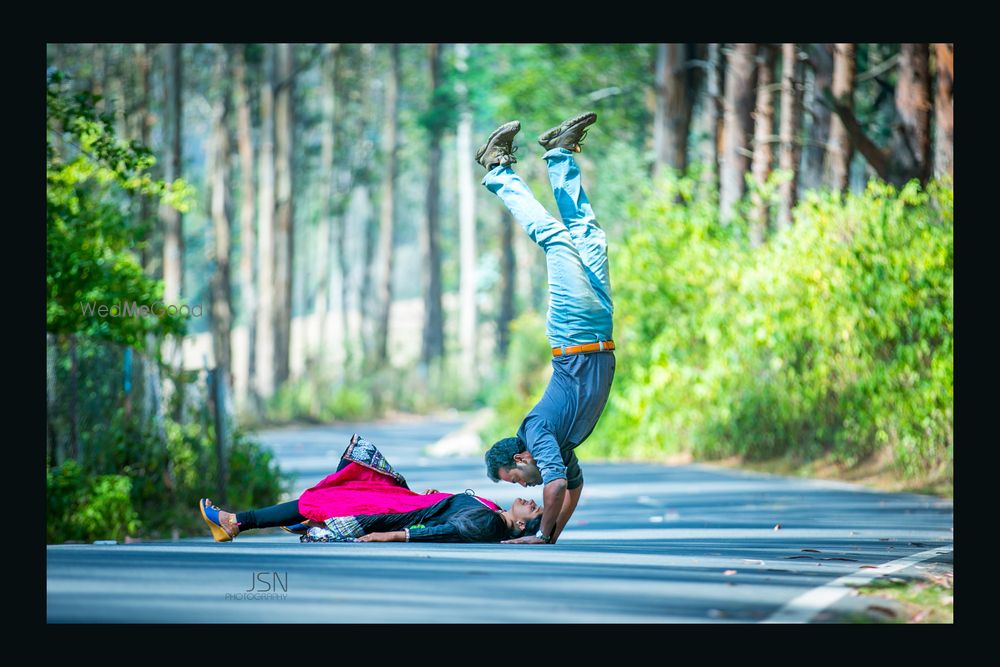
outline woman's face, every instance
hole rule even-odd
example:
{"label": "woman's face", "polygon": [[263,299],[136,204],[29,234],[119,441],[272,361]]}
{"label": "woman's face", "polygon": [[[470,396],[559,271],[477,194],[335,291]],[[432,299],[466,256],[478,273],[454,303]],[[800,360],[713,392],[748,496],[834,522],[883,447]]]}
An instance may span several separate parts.
{"label": "woman's face", "polygon": [[515,522],[520,521],[528,521],[534,518],[542,515],[544,508],[538,505],[532,500],[527,500],[523,498],[517,498],[512,505],[510,512]]}

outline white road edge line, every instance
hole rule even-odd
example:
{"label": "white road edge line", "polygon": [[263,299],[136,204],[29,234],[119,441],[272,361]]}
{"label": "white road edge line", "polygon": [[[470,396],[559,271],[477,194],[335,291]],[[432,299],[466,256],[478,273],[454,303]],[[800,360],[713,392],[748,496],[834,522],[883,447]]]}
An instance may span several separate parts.
{"label": "white road edge line", "polygon": [[953,551],[953,544],[913,554],[881,565],[874,569],[868,568],[849,575],[842,576],[829,583],[809,591],[791,600],[761,623],[807,623],[818,613],[836,602],[851,591],[850,584],[863,585],[878,577],[898,571],[915,564]]}

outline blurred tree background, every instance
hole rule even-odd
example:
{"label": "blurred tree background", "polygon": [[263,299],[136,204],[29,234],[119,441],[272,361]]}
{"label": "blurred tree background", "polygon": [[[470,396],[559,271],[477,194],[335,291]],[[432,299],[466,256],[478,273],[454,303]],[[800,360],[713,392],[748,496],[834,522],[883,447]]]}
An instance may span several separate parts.
{"label": "blurred tree background", "polygon": [[[922,44],[48,44],[47,221],[48,445],[50,540],[101,536],[146,535],[192,530],[188,508],[207,487],[232,504],[267,504],[281,496],[282,476],[245,430],[267,423],[372,418],[394,412],[491,406],[495,415],[482,434],[486,442],[512,434],[543,390],[551,369],[543,325],[547,298],[544,257],[485,188],[472,154],[498,124],[521,120],[517,169],[542,203],[553,209],[536,135],[571,115],[590,109],[599,115],[578,158],[591,202],[609,238],[619,367],[606,413],[579,456],[655,460],[680,454],[704,460],[835,462],[847,469],[877,460],[900,479],[951,486],[953,448],[953,45]],[[161,316],[96,315],[84,306],[171,305]]]}

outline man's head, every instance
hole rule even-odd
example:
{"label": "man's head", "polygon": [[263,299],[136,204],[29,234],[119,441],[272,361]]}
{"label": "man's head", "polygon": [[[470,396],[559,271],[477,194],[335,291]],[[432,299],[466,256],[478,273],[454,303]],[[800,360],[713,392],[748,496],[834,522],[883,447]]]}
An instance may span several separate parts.
{"label": "man's head", "polygon": [[535,486],[542,483],[542,477],[533,457],[525,448],[519,438],[511,437],[497,441],[488,451],[485,456],[488,477],[495,482],[504,481],[525,486]]}

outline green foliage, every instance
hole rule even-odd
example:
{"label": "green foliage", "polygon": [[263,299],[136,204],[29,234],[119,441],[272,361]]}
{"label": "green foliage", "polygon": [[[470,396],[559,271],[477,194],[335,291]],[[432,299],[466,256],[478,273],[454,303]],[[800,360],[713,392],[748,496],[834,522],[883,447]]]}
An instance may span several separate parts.
{"label": "green foliage", "polygon": [[156,161],[149,149],[134,141],[126,142],[115,138],[112,115],[95,113],[94,103],[101,98],[86,91],[73,95],[63,86],[64,74],[50,69],[47,85],[46,182],[46,247],[47,331],[54,333],[78,333],[130,345],[140,345],[148,331],[159,335],[184,332],[184,320],[176,314],[124,316],[119,311],[105,318],[84,312],[85,304],[112,306],[131,303],[152,307],[163,299],[163,283],[146,277],[134,253],[147,231],[136,226],[129,211],[132,196],[155,196],[167,204],[185,211],[190,204],[193,190],[180,179],[170,184],[152,178],[148,172]]}
{"label": "green foliage", "polygon": [[[699,178],[667,174],[650,190],[638,192],[628,227],[611,243],[618,369],[608,408],[580,455],[647,459],[687,450],[702,459],[739,454],[752,460],[786,456],[805,461],[825,456],[852,466],[883,447],[889,447],[902,477],[951,476],[953,441],[953,193],[951,183],[932,181],[924,191],[914,180],[901,190],[873,180],[862,195],[810,191],[795,210],[793,227],[770,236],[762,248],[750,248],[745,218],[726,226],[718,225],[714,193],[702,193]],[[502,431],[483,436],[509,435],[544,387],[537,373],[545,362],[517,371],[532,392],[501,391],[495,398]],[[533,344],[544,349],[538,329]]]}
{"label": "green foliage", "polygon": [[47,508],[47,541],[51,543],[67,541],[91,541],[101,539],[123,540],[126,535],[135,534],[140,525],[137,514],[131,503],[131,480],[125,475],[108,475],[88,476],[76,461],[70,460],[55,468],[47,467],[46,474]]}

